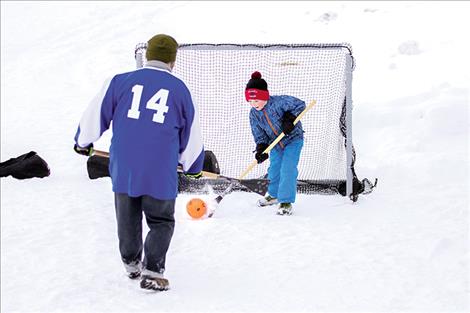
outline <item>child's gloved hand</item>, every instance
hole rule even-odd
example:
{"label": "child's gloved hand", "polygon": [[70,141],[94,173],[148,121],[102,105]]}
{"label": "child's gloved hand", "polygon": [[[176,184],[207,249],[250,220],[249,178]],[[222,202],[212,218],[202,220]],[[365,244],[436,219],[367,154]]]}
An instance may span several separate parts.
{"label": "child's gloved hand", "polygon": [[281,120],[281,127],[284,134],[288,135],[293,130],[295,126],[293,123],[295,121],[296,117],[295,115],[287,111],[283,114],[283,116]]}
{"label": "child's gloved hand", "polygon": [[267,153],[263,153],[263,151],[270,145],[266,144],[257,144],[256,149],[255,159],[256,159],[258,164],[260,164],[269,158],[269,156]]}

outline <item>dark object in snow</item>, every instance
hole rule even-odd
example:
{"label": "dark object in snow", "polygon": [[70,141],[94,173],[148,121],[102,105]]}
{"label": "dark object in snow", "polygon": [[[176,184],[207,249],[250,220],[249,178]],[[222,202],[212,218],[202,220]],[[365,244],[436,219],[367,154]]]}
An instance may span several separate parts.
{"label": "dark object in snow", "polygon": [[41,179],[50,175],[50,170],[48,165],[35,151],[31,151],[16,158],[12,158],[7,161],[0,163],[0,177],[6,177],[10,175],[17,179],[27,179],[36,177]]}
{"label": "dark object in snow", "polygon": [[103,177],[108,177],[110,176],[109,171],[109,157],[106,157],[98,155],[94,155],[90,157],[89,157],[87,161],[87,169],[88,175],[90,179],[95,179]]}
{"label": "dark object in snow", "polygon": [[[357,201],[357,195],[362,194],[367,194],[371,193],[373,189],[377,186],[378,179],[376,177],[374,184],[373,184],[366,178],[365,178],[361,181],[355,176],[353,179],[353,191],[352,195]],[[341,182],[338,186],[338,191],[342,196],[346,196],[346,182]]]}

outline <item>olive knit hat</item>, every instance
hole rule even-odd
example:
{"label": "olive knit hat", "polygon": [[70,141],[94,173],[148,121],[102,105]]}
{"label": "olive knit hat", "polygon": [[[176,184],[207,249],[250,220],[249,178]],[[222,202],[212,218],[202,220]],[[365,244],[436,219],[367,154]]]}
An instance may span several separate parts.
{"label": "olive knit hat", "polygon": [[176,59],[176,55],[178,47],[178,44],[174,38],[168,35],[162,34],[158,34],[151,38],[147,43],[146,58],[148,61],[153,60],[157,60],[166,63],[174,62]]}

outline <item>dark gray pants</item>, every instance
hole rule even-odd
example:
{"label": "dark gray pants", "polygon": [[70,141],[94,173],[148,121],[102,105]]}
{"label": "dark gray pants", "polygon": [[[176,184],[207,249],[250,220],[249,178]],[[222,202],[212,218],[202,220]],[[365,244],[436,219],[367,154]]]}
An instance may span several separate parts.
{"label": "dark gray pants", "polygon": [[[130,197],[126,194],[115,193],[115,204],[120,255],[124,264],[133,264],[140,263],[142,259],[142,250],[144,250],[143,269],[149,271],[161,274],[164,272],[166,256],[174,230],[175,221],[174,216],[175,204],[175,200],[159,200],[148,196]],[[149,230],[146,236],[144,246],[142,239],[142,212],[144,213]]]}

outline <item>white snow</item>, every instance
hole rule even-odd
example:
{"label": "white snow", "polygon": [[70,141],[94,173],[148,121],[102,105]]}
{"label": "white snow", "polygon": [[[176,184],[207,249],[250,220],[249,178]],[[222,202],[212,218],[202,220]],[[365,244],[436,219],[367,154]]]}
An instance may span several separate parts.
{"label": "white snow", "polygon": [[[1,312],[446,312],[466,312],[470,311],[469,294],[469,56],[470,3],[466,2],[435,1],[401,2],[324,2],[320,1],[204,2],[81,2],[1,1],[1,162],[34,150],[50,164],[51,176],[43,179],[17,180],[11,177],[1,178]],[[179,195],[176,208],[177,225],[168,255],[166,276],[170,281],[171,291],[155,294],[143,293],[137,282],[126,279],[118,252],[113,197],[109,179],[89,180],[86,173],[86,159],[72,152],[73,137],[82,112],[108,76],[134,68],[133,47],[157,33],[169,33],[180,42],[239,43],[291,43],[350,42],[357,64],[353,79],[354,143],[357,154],[356,170],[359,177],[379,178],[378,188],[354,204],[340,196],[298,195],[293,217],[275,216],[275,208],[256,208],[257,194],[236,192],[226,196],[211,219],[191,220],[185,212],[185,203],[194,196],[212,199],[209,195]],[[108,149],[103,139],[95,146]]]}

